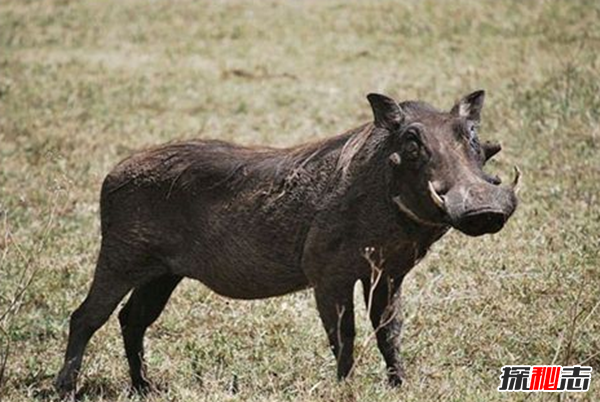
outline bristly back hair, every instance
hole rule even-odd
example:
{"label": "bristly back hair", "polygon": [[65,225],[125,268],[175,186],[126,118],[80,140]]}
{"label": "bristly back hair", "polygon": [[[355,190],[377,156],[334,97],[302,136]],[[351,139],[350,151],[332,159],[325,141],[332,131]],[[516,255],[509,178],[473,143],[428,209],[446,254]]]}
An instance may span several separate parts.
{"label": "bristly back hair", "polygon": [[340,153],[336,169],[336,173],[340,172],[343,178],[347,175],[350,166],[355,157],[361,150],[373,132],[374,126],[371,122],[348,132],[350,136],[344,145]]}

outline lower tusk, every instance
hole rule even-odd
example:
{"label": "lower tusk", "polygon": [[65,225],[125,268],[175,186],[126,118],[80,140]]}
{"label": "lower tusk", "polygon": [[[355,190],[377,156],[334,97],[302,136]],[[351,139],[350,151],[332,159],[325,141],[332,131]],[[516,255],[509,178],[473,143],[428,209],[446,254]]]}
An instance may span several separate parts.
{"label": "lower tusk", "polygon": [[430,195],[433,201],[440,209],[445,210],[445,203],[441,196],[438,194],[430,180],[428,183],[428,187]]}
{"label": "lower tusk", "polygon": [[517,192],[519,189],[519,184],[522,173],[520,169],[515,165],[514,168],[515,172],[515,176],[511,185],[513,191]]}

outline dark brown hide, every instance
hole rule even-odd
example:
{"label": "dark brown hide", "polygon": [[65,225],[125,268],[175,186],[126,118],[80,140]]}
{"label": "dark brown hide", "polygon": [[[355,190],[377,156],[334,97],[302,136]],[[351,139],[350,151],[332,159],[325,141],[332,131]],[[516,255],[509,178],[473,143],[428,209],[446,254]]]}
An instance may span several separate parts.
{"label": "dark brown hide", "polygon": [[[101,195],[102,244],[94,279],[88,297],[72,316],[65,364],[55,383],[62,393],[73,389],[86,344],[97,329],[104,324],[121,299],[133,289],[131,297],[119,315],[134,388],[143,389],[149,386],[144,374],[142,338],[147,327],[156,320],[179,281],[184,277],[197,279],[216,292],[229,298],[252,299],[277,296],[313,286],[317,305],[338,364],[338,377],[343,378],[351,372],[354,334],[353,291],[356,281],[362,281],[379,347],[386,362],[391,384],[400,384],[403,373],[398,350],[401,321],[398,308],[402,278],[452,225],[475,235],[498,230],[517,205],[512,190],[500,186],[481,170],[486,159],[499,150],[494,144],[480,147],[471,125],[478,122],[484,93],[477,92],[461,100],[450,112],[442,112],[422,102],[398,103],[381,95],[369,95],[375,118],[373,122],[333,138],[289,149],[249,148],[218,141],[191,141],[172,143],[136,154],[120,163],[105,179]],[[492,216],[479,219],[478,211],[493,211],[501,217],[493,223],[486,223]],[[382,269],[378,284],[374,288],[372,263]]]}

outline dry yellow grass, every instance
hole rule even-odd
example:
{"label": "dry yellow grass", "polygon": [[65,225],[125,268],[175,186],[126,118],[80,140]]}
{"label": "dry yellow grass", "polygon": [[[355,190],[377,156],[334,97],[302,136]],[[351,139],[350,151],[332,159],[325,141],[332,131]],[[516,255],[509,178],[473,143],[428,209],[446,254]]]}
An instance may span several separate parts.
{"label": "dry yellow grass", "polygon": [[[600,8],[598,2],[571,1],[423,2],[265,1],[261,2],[59,1],[11,1],[0,3],[0,315],[13,306],[1,322],[1,347],[11,344],[0,392],[3,401],[53,400],[51,382],[60,365],[65,346],[68,316],[86,294],[99,244],[98,196],[101,180],[111,167],[134,149],[174,139],[199,137],[284,146],[336,134],[372,118],[364,94],[380,90],[401,99],[422,99],[449,108],[458,97],[478,88],[488,89],[481,137],[502,141],[505,149],[489,168],[506,177],[515,163],[526,173],[519,210],[506,229],[496,235],[474,240],[453,232],[409,275],[404,292],[405,307],[404,356],[409,380],[399,391],[386,388],[382,363],[373,343],[363,343],[370,331],[364,312],[358,307],[358,352],[365,351],[351,382],[336,384],[333,363],[310,291],[258,302],[225,301],[197,283],[185,282],[147,338],[150,376],[166,389],[150,400],[271,401],[294,400],[359,401],[413,401],[600,400],[600,377],[595,373],[588,394],[552,395],[498,394],[499,368],[506,364],[588,364],[600,371]],[[82,379],[83,401],[127,400],[128,376],[118,326],[114,317],[94,338],[86,354]],[[20,293],[33,273],[31,284]]]}

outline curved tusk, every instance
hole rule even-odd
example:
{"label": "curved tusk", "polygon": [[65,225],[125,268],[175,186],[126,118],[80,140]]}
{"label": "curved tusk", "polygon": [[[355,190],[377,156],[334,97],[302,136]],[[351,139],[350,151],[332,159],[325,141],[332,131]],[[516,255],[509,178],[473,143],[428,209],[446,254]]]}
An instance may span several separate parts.
{"label": "curved tusk", "polygon": [[445,203],[441,196],[438,194],[433,185],[431,181],[428,181],[428,187],[430,195],[433,201],[440,209],[445,210]]}
{"label": "curved tusk", "polygon": [[517,192],[519,189],[519,184],[522,173],[520,169],[516,165],[514,166],[515,176],[512,183],[511,184],[513,191]]}

